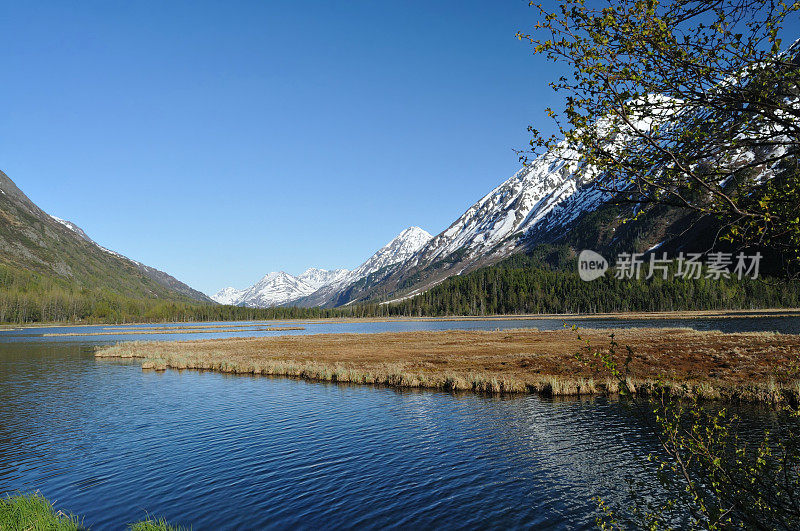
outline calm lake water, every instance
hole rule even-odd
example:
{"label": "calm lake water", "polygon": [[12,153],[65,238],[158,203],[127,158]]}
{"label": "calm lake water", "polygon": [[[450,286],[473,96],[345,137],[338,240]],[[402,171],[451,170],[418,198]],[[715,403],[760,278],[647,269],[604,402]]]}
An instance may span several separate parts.
{"label": "calm lake water", "polygon": [[[296,380],[181,371],[141,372],[138,363],[94,359],[92,350],[100,343],[139,339],[151,340],[275,334],[449,329],[562,328],[564,321],[493,320],[453,322],[305,323],[305,331],[65,337],[43,337],[45,333],[76,332],[76,327],[0,331],[0,493],[38,490],[62,508],[83,516],[92,529],[119,529],[150,514],[202,529],[404,527],[593,527],[595,506],[592,497],[600,494],[612,502],[626,498],[628,477],[644,481],[656,490],[644,456],[658,448],[638,417],[623,404],[605,399],[553,401],[531,396],[508,398],[305,382]],[[698,329],[800,331],[800,318],[799,317],[653,321],[579,320],[582,327],[645,326],[691,326]],[[103,327],[80,327],[82,331],[114,334]]]}

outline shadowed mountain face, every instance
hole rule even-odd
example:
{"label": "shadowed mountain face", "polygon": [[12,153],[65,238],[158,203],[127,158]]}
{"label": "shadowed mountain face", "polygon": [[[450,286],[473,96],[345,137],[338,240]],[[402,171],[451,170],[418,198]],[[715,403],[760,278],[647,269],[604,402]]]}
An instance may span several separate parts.
{"label": "shadowed mountain face", "polygon": [[183,301],[212,302],[208,297],[184,284],[168,274],[135,261],[100,246],[78,227],[70,222],[52,217],[35,205],[13,182],[6,174],[0,171],[0,265],[31,271],[66,282],[77,289],[89,289],[102,288],[126,297]]}

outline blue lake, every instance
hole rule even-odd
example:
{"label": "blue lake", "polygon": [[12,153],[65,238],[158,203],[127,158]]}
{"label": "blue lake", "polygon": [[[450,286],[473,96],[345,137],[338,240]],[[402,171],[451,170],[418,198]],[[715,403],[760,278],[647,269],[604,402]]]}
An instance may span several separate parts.
{"label": "blue lake", "polygon": [[[141,372],[138,363],[94,359],[93,350],[98,343],[141,339],[150,340],[306,333],[457,329],[562,328],[564,320],[539,320],[349,323],[345,324],[306,322],[304,331],[114,336],[106,327],[80,327],[83,331],[110,335],[75,337],[46,337],[42,334],[76,332],[76,327],[0,331],[0,493],[38,490],[62,508],[83,516],[92,529],[118,529],[149,514],[202,529],[321,528],[358,528],[593,527],[596,495],[613,502],[626,498],[628,477],[644,481],[659,495],[645,457],[659,449],[651,434],[625,404],[610,399],[549,400],[534,396],[508,398],[305,382],[288,379],[226,375],[191,371]],[[797,317],[760,319],[749,317],[740,319],[652,321],[578,320],[579,326],[691,326],[699,329],[800,331]],[[140,326],[151,330],[165,325]]]}

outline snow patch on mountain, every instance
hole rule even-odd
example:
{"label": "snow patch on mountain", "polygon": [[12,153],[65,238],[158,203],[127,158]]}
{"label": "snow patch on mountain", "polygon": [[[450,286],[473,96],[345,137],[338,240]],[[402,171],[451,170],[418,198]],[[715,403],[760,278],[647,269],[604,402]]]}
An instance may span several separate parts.
{"label": "snow patch on mountain", "polygon": [[156,270],[139,262],[117,252],[104,247],[91,238],[78,226],[72,222],[48,214],[52,219],[77,235],[84,240],[94,245],[102,251],[109,254],[132,263],[140,267]]}
{"label": "snow patch on mountain", "polygon": [[585,183],[582,172],[577,172],[577,153],[572,153],[564,148],[558,153],[547,153],[535,160],[474,204],[447,229],[427,242],[404,267],[429,264],[457,252],[464,252],[464,259],[488,255],[500,244],[508,243],[508,253],[514,246],[514,242],[506,242],[513,235],[524,232],[538,222]]}
{"label": "snow patch on mountain", "polygon": [[309,268],[297,278],[309,286],[313,287],[314,291],[326,285],[339,282],[348,276],[350,271],[346,269],[327,270],[316,268]]}
{"label": "snow patch on mountain", "polygon": [[412,256],[432,238],[431,234],[417,226],[413,226],[406,229],[375,253],[367,260],[348,275],[345,281],[349,284],[391,265],[402,263]]}
{"label": "snow patch on mountain", "polygon": [[51,218],[71,231],[75,233],[83,239],[93,244],[97,245],[82,229],[73,223],[69,221],[50,215]]}

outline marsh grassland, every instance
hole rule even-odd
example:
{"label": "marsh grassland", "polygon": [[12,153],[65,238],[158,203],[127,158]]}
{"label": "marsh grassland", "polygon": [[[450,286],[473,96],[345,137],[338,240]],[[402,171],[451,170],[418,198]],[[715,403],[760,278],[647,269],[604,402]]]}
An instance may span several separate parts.
{"label": "marsh grassland", "polygon": [[[772,402],[800,397],[800,383],[794,369],[800,356],[800,336],[769,333],[742,333],[700,332],[684,328],[586,329],[577,334],[574,330],[438,331],[366,334],[329,334],[259,338],[238,338],[173,342],[125,342],[99,349],[95,355],[100,358],[141,358],[144,370],[193,369],[242,374],[284,376],[315,380],[490,393],[538,393],[551,396],[613,394],[619,391],[619,380],[610,377],[591,353],[608,351],[611,333],[619,344],[631,346],[634,354],[629,361],[627,380],[643,396],[664,388],[672,394],[712,399],[735,399]],[[627,353],[621,346],[613,356],[623,363]]]}

